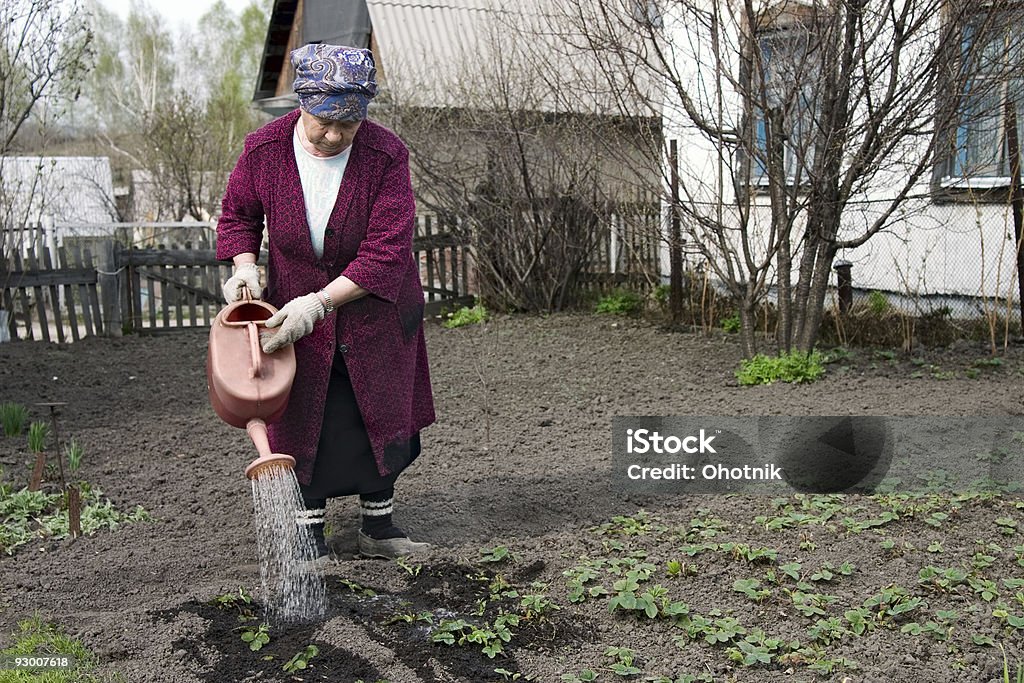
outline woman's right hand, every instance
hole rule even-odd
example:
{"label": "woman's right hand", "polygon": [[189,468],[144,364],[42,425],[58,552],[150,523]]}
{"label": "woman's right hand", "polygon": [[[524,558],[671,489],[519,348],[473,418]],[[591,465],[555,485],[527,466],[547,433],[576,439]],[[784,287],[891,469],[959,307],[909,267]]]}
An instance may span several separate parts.
{"label": "woman's right hand", "polygon": [[251,299],[256,300],[261,298],[262,291],[258,267],[255,263],[242,263],[235,266],[232,277],[223,283],[222,292],[226,303],[231,304],[241,300],[244,296],[244,290],[248,289]]}

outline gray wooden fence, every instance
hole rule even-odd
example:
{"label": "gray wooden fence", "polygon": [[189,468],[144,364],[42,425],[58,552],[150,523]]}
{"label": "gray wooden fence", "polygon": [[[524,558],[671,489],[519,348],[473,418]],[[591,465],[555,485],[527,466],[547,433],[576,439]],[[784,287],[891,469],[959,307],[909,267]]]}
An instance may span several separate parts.
{"label": "gray wooden fence", "polygon": [[[201,239],[197,249],[191,242],[135,248],[123,246],[123,241],[112,238],[64,239],[64,245],[54,250],[43,242],[27,248],[0,263],[1,307],[7,311],[10,339],[70,342],[89,336],[115,336],[128,332],[150,334],[209,326],[223,304],[219,285],[230,276],[231,266],[216,259],[212,241]],[[435,218],[423,215],[413,245],[414,255],[420,264],[428,317],[473,302],[469,247],[450,233],[439,231]]]}

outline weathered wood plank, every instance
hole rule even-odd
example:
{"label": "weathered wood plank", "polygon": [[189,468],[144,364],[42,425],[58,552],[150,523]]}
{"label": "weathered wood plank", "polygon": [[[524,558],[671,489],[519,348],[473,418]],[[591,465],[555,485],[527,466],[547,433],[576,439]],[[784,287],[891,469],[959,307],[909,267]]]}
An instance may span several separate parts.
{"label": "weathered wood plank", "polygon": [[[60,300],[58,288],[54,283],[48,287],[57,337],[59,343],[66,343],[66,338],[61,311]],[[48,247],[44,247],[40,254],[43,267],[45,271],[53,272],[53,257]]]}
{"label": "weathered wood plank", "polygon": [[[50,342],[49,325],[45,307],[45,302],[42,286],[34,286],[33,290],[36,309],[41,328],[41,335],[44,341]],[[34,249],[30,248],[26,250],[26,259],[29,270],[37,270],[38,266]]]}
{"label": "weathered wood plank", "polygon": [[[98,333],[94,326],[90,306],[88,291],[85,283],[77,283],[77,292],[82,311],[86,335],[97,335]],[[70,264],[73,269],[81,268],[83,262],[80,248],[73,244],[70,254],[71,262]]]}
{"label": "weathered wood plank", "polygon": [[[216,258],[216,250],[194,250],[144,249],[131,249],[119,251],[120,262],[124,265],[135,266],[191,266],[222,265],[224,262]],[[259,263],[265,263],[267,258],[267,252],[261,252]]]}
{"label": "weathered wood plank", "polygon": [[[73,285],[65,284],[62,289],[69,323],[72,340],[76,342],[80,340],[80,336],[78,320],[76,313],[75,298]],[[61,245],[58,249],[58,264],[61,270],[70,270],[71,265],[68,259],[67,249]]]}
{"label": "weathered wood plank", "polygon": [[[97,280],[97,283],[87,285],[87,289],[89,301],[88,305],[92,306],[95,333],[102,336],[112,322],[104,318],[101,309]],[[89,247],[85,247],[83,254],[84,261],[83,265],[87,268],[95,271],[95,264],[91,251]]]}
{"label": "weathered wood plank", "polygon": [[18,287],[44,287],[85,284],[92,284],[98,280],[94,269],[70,267],[59,270],[39,270],[11,271],[11,283]]}
{"label": "weathered wood plank", "polygon": [[[428,293],[428,301],[433,302],[436,298],[434,291],[434,254],[432,249],[428,246],[422,246],[430,243],[432,230],[432,216],[425,216],[425,237],[414,239],[414,249],[419,250],[426,251],[426,262],[427,280],[425,289]],[[421,247],[416,245],[417,239],[419,239]]]}

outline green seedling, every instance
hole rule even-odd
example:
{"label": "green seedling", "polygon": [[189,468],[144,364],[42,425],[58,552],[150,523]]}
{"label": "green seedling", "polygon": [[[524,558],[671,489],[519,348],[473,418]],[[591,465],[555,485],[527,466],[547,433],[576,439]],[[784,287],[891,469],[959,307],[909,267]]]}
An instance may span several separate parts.
{"label": "green seedling", "polygon": [[795,609],[805,617],[826,616],[825,608],[838,600],[837,596],[813,593],[808,593],[798,589],[795,591],[787,591],[793,603]]}
{"label": "green seedling", "polygon": [[489,563],[495,563],[513,560],[514,558],[512,554],[506,546],[500,545],[492,548],[482,548],[479,550],[480,556],[480,562]]}
{"label": "green seedling", "polygon": [[800,581],[800,576],[801,564],[798,562],[790,562],[779,566],[779,570],[794,581]]}
{"label": "green seedling", "polygon": [[[537,619],[541,620],[545,619],[548,613],[561,609],[562,608],[550,600],[543,592],[533,594],[528,594],[521,597],[520,604],[520,608],[525,619]],[[548,587],[544,584],[535,583],[531,586],[536,590],[543,591]]]}
{"label": "green seedling", "polygon": [[854,565],[848,562],[844,563],[838,568],[834,566],[831,562],[826,561],[819,570],[810,575],[809,580],[816,582],[829,582],[838,574],[844,576],[848,576],[852,574],[854,570]]}
{"label": "green seedling", "polygon": [[969,586],[986,602],[990,602],[998,596],[998,589],[996,583],[990,580],[982,578],[969,578]]}
{"label": "green seedling", "polygon": [[338,581],[341,585],[349,589],[351,592],[356,593],[365,597],[374,597],[377,595],[375,591],[369,588],[365,587],[354,581],[343,578],[339,578]]}
{"label": "green seedling", "polygon": [[69,472],[72,476],[76,475],[81,465],[84,450],[80,444],[73,438],[65,447],[65,456],[68,462]]}
{"label": "green seedling", "polygon": [[995,520],[995,524],[999,527],[999,531],[1004,535],[1011,536],[1017,532],[1018,523],[1015,519],[1008,517],[1000,517]]}
{"label": "green seedling", "polygon": [[713,538],[725,531],[729,530],[729,524],[724,520],[714,517],[709,509],[703,508],[697,510],[699,516],[692,519],[688,527],[685,531],[681,530],[683,537],[687,540],[708,539]]}
{"label": "green seedling", "polygon": [[773,563],[777,558],[778,551],[770,548],[753,548],[747,544],[728,542],[718,544],[718,550],[730,554],[735,560],[744,560],[751,564],[760,563]]}
{"label": "green seedling", "polygon": [[9,402],[4,402],[0,404],[0,424],[2,427],[4,435],[8,437],[19,436],[24,432],[26,422],[28,421],[28,411],[26,407],[20,404]]}
{"label": "green seedling", "polygon": [[689,576],[696,576],[699,570],[698,566],[684,561],[674,560],[669,560],[666,566],[666,573],[668,577],[675,578]]}
{"label": "green seedling", "polygon": [[917,597],[911,597],[906,590],[898,586],[889,586],[878,593],[868,598],[863,602],[862,606],[872,612],[876,620],[881,623],[903,617],[925,605],[924,599]]}
{"label": "green seedling", "polygon": [[820,642],[827,646],[851,632],[844,628],[840,619],[835,617],[824,619],[819,619],[812,627],[807,630],[812,639]]}
{"label": "green seedling", "polygon": [[974,568],[979,570],[989,568],[996,562],[997,558],[994,556],[986,554],[982,552],[976,552],[972,559],[972,565]]}
{"label": "green seedling", "polygon": [[943,569],[932,566],[926,566],[919,571],[919,583],[925,587],[938,592],[948,592],[957,586],[963,583],[967,580],[968,576],[967,572],[957,567]]}
{"label": "green seedling", "polygon": [[624,677],[642,674],[642,670],[635,666],[635,652],[629,648],[621,647],[611,647],[605,650],[604,655],[614,660],[609,668],[615,675]]}
{"label": "green seedling", "polygon": [[1011,678],[1011,675],[1006,653],[1002,643],[998,644],[1002,655],[1003,665],[1002,678],[1004,683],[1024,683],[1024,667],[1018,662],[1015,676]]}
{"label": "green seedling", "polygon": [[921,635],[928,635],[940,641],[947,641],[951,634],[952,627],[943,626],[934,621],[929,621],[922,625],[916,622],[910,622],[903,625],[900,629],[900,633],[916,636]]}
{"label": "green seedling", "polygon": [[635,515],[629,516],[621,515],[613,517],[611,522],[605,522],[592,530],[599,535],[641,536],[653,532],[662,532],[668,529],[664,525],[656,524],[652,516],[641,508]]}
{"label": "green seedling", "polygon": [[267,623],[262,623],[257,629],[247,628],[241,633],[241,640],[249,645],[250,650],[255,651],[259,650],[270,641],[269,626]]}
{"label": "green seedling", "polygon": [[598,674],[589,669],[585,669],[576,674],[569,673],[561,675],[561,680],[567,683],[591,683],[597,680]]}
{"label": "green seedling", "polygon": [[431,635],[432,642],[445,644],[451,646],[458,645],[473,644],[481,646],[481,652],[491,659],[503,652],[502,643],[510,642],[513,635],[509,627],[519,624],[519,616],[512,614],[503,614],[496,617],[493,627],[485,622],[479,626],[462,619],[443,619]]}
{"label": "green seedling", "polygon": [[520,672],[514,672],[501,668],[497,668],[493,671],[497,674],[501,675],[504,680],[521,680],[530,681],[534,680],[534,676],[525,676]]}
{"label": "green seedling", "polygon": [[836,669],[853,670],[857,670],[859,666],[856,661],[844,657],[830,658],[819,657],[819,658],[808,664],[808,669],[817,673],[829,675],[835,673]]}
{"label": "green seedling", "polygon": [[769,589],[761,588],[761,582],[757,579],[739,579],[734,582],[732,587],[733,591],[742,593],[755,602],[761,602],[770,596],[771,593]]}
{"label": "green seedling", "polygon": [[729,659],[745,666],[752,666],[760,664],[769,665],[783,643],[780,639],[766,637],[762,630],[757,629],[736,643],[735,647],[727,648],[726,652]]}
{"label": "green seedling", "polygon": [[844,618],[850,626],[849,630],[855,635],[860,636],[869,631],[874,629],[875,624],[872,612],[867,607],[860,607],[848,610],[844,614]]}
{"label": "green seedling", "polygon": [[39,454],[45,450],[45,443],[49,434],[49,424],[45,422],[35,421],[30,424],[28,432],[28,446],[31,452],[35,454]]}
{"label": "green seedling", "polygon": [[310,644],[302,651],[294,655],[288,662],[284,664],[282,668],[285,672],[294,673],[305,669],[309,666],[309,661],[319,654],[319,649],[316,645]]}
{"label": "green seedling", "polygon": [[215,597],[210,601],[212,605],[221,609],[226,609],[232,607],[237,607],[241,609],[241,605],[248,605],[252,603],[252,597],[247,593],[243,587],[239,587],[238,592],[226,593]]}
{"label": "green seedling", "polygon": [[422,569],[422,564],[410,564],[404,557],[399,557],[395,559],[395,563],[410,575],[414,577],[419,575]]}
{"label": "green seedling", "polygon": [[405,623],[410,624],[418,621],[422,621],[428,624],[433,624],[434,616],[432,612],[428,611],[423,611],[416,614],[408,613],[396,614],[389,618],[385,623],[389,625],[396,623]]}

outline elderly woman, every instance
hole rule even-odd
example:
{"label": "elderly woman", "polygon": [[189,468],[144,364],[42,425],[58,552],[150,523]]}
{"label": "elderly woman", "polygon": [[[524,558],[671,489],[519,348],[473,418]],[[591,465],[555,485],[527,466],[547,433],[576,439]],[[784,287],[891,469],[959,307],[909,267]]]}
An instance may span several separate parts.
{"label": "elderly woman", "polygon": [[[410,251],[416,216],[406,147],[394,133],[366,119],[368,103],[377,91],[372,53],[363,49],[313,43],[291,53],[300,108],[250,133],[229,180],[218,225],[217,258],[234,262],[233,276],[223,284],[223,293],[229,304],[243,296],[262,297],[280,309],[265,325],[277,331],[262,338],[265,353],[294,343],[297,369],[287,411],[268,431],[273,451],[293,455],[306,508],[299,522],[311,525],[320,557],[329,556],[323,528],[327,498],[359,494],[362,522],[357,545],[364,556],[394,558],[425,549],[392,522],[394,481],[420,453],[420,430],[435,420],[422,323],[423,297],[418,266]],[[266,289],[262,290],[256,263],[266,221],[269,245]]]}

